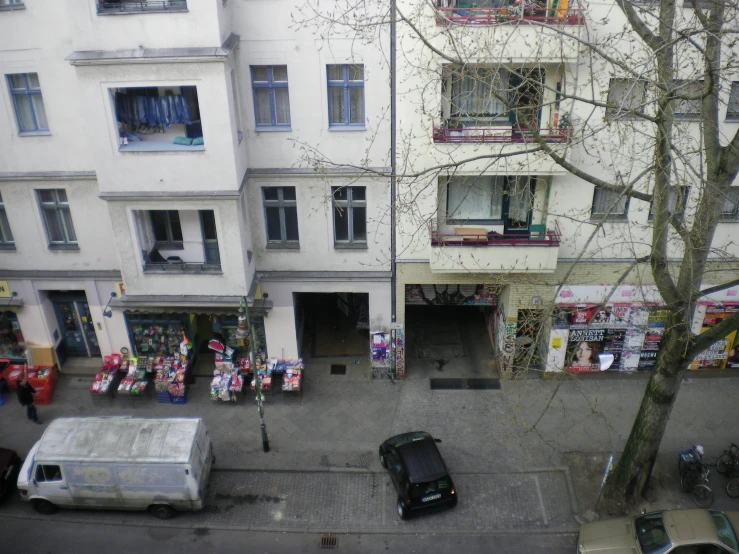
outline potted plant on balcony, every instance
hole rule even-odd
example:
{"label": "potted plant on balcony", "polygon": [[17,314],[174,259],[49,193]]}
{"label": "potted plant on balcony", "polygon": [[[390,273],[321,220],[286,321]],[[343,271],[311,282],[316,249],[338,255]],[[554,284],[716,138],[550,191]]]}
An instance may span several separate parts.
{"label": "potted plant on balcony", "polygon": [[463,125],[461,119],[457,117],[453,117],[447,120],[447,135],[450,137],[463,137],[464,135]]}

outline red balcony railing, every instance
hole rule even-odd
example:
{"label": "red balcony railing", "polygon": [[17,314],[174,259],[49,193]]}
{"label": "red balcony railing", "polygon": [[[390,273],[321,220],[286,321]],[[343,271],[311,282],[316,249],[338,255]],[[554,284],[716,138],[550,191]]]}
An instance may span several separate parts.
{"label": "red balcony railing", "polygon": [[529,233],[517,234],[501,234],[494,232],[483,232],[482,228],[462,227],[454,226],[455,233],[440,233],[434,220],[430,224],[431,246],[465,246],[478,247],[485,246],[489,247],[502,246],[542,246],[551,247],[560,245],[561,233],[557,220],[554,220],[554,230],[546,230],[544,225],[532,225]]}
{"label": "red balcony railing", "polygon": [[[504,125],[484,127],[478,126],[450,127],[446,125],[433,125],[433,139],[435,143],[531,143],[536,141],[531,130],[518,128],[511,125]],[[569,137],[568,128],[543,128],[538,128],[538,132],[545,142],[564,142]]]}
{"label": "red balcony railing", "polygon": [[535,22],[552,25],[584,25],[584,10],[577,8],[567,8],[563,9],[553,8],[534,7],[527,3],[526,6],[514,5],[507,7],[456,7],[438,7],[437,24],[455,23],[469,25],[530,24]]}

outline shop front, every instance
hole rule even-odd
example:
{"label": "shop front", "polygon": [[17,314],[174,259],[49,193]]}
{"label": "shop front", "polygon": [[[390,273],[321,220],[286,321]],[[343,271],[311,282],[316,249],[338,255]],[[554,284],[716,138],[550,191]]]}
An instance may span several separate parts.
{"label": "shop front", "polygon": [[8,310],[0,312],[0,360],[8,360],[14,364],[21,364],[26,362],[25,341],[16,312]]}

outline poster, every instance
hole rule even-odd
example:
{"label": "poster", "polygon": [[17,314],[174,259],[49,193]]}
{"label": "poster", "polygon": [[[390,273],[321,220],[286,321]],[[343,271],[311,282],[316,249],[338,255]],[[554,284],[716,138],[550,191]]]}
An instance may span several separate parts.
{"label": "poster", "polygon": [[[736,332],[732,333],[723,339],[718,340],[707,349],[699,353],[689,365],[689,369],[708,369],[739,368],[739,353]],[[739,305],[732,303],[728,303],[707,307],[701,330],[702,333],[739,311]]]}
{"label": "poster", "polygon": [[664,335],[665,327],[666,322],[669,316],[669,311],[658,309],[650,312],[647,321],[647,328],[645,332],[637,369],[641,370],[652,369],[655,365],[660,343]]}
{"label": "poster", "polygon": [[567,369],[571,372],[577,372],[600,371],[599,355],[603,349],[604,345],[605,329],[571,329],[568,341],[566,357]]}
{"label": "poster", "polygon": [[372,339],[371,343],[372,361],[375,362],[384,362],[387,360],[390,349],[390,333],[382,332],[375,332],[370,335]]}

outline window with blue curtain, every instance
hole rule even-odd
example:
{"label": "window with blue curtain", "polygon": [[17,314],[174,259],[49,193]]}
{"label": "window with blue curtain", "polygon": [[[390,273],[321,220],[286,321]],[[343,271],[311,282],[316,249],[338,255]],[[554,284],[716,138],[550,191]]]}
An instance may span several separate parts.
{"label": "window with blue curtain", "polygon": [[19,133],[48,132],[49,128],[37,73],[7,74],[9,87],[15,110]]}
{"label": "window with blue curtain", "polygon": [[255,115],[256,128],[283,128],[288,129],[290,125],[290,114],[287,66],[283,65],[270,65],[268,66],[251,66],[251,70]]}
{"label": "window with blue curtain", "polygon": [[329,118],[329,126],[364,126],[365,122],[364,97],[364,69],[362,64],[343,64],[341,65],[327,65],[328,98]]}

